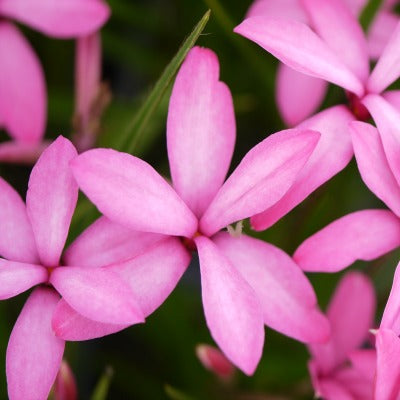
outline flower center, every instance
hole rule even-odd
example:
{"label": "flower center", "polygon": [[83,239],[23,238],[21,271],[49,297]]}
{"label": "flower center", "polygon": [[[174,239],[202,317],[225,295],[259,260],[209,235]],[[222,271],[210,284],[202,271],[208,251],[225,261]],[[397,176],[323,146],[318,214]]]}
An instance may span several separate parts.
{"label": "flower center", "polygon": [[372,117],[366,107],[362,104],[361,99],[353,93],[349,92],[346,91],[346,95],[348,100],[348,106],[350,110],[357,119],[357,120],[365,122],[369,120]]}
{"label": "flower center", "polygon": [[181,241],[188,251],[192,252],[196,250],[196,245],[194,239],[199,236],[201,236],[201,233],[197,231],[193,236],[192,238],[182,237],[181,236]]}

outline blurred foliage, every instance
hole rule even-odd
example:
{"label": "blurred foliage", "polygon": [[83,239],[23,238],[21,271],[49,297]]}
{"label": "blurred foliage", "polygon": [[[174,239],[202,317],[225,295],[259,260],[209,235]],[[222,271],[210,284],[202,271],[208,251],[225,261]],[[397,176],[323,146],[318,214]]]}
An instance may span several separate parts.
{"label": "blurred foliage", "polygon": [[[313,395],[307,372],[306,362],[308,358],[305,346],[267,328],[264,354],[255,375],[249,378],[238,371],[233,382],[223,383],[202,367],[195,354],[195,347],[199,342],[212,343],[202,312],[198,264],[194,261],[171,296],[145,323],[105,338],[81,343],[67,343],[65,356],[76,375],[81,400],[91,398],[95,386],[98,394],[92,399],[103,399],[107,391],[109,399],[311,399]],[[124,132],[131,131],[132,121],[138,113],[155,84],[185,38],[210,7],[212,16],[196,43],[213,49],[218,55],[221,66],[221,79],[227,83],[233,93],[237,122],[237,142],[232,169],[250,148],[270,134],[284,128],[276,109],[274,98],[275,59],[257,46],[233,33],[232,28],[242,20],[251,1],[205,0],[108,0],[113,14],[102,32],[104,51],[104,79],[110,86],[114,98],[104,117],[98,145],[106,147],[118,142]],[[279,246],[290,254],[305,238],[336,218],[355,210],[383,206],[362,183],[354,161],[349,166],[266,232],[256,233],[245,226],[247,232]],[[74,95],[74,41],[54,40],[22,27],[39,56],[45,70],[49,99],[47,137],[53,138],[60,134],[70,137]],[[165,85],[166,91],[144,128],[135,152],[168,177],[165,133],[169,88]],[[357,263],[353,268],[363,269],[373,278],[379,295],[380,313],[387,296],[399,252],[395,252],[373,263]],[[3,367],[8,337],[28,294],[0,303],[0,360]],[[69,241],[76,237],[98,214],[84,196],[80,196],[79,207],[73,221]],[[321,306],[325,307],[340,274],[312,274],[310,278],[316,290]],[[25,195],[30,170],[26,166],[0,165],[0,174]],[[345,101],[345,96],[339,89],[332,88],[324,106]],[[0,368],[0,399],[6,399],[5,370]],[[368,25],[378,0],[362,16],[364,25]],[[114,372],[111,382],[107,374],[98,382],[108,365]]]}

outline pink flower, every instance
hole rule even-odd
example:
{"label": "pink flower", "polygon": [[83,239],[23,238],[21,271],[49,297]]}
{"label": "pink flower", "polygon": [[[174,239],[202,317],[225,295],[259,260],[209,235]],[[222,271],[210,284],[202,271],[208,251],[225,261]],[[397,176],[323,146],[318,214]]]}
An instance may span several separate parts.
{"label": "pink flower", "polygon": [[61,136],[43,152],[32,171],[27,194],[26,206],[14,189],[4,181],[0,179],[0,218],[1,222],[0,253],[4,258],[0,259],[0,275],[2,284],[0,290],[0,299],[10,298],[34,286],[39,285],[30,295],[17,320],[10,337],[6,358],[6,368],[9,399],[23,399],[32,398],[33,391],[36,399],[45,399],[56,377],[61,361],[64,348],[64,341],[56,336],[52,329],[52,317],[62,295],[64,301],[86,318],[103,323],[130,325],[144,320],[143,313],[130,288],[117,273],[106,268],[88,268],[80,266],[79,261],[71,266],[62,266],[60,258],[67,236],[70,222],[77,200],[78,188],[69,167],[69,163],[78,153],[68,140]]}
{"label": "pink flower", "polygon": [[[317,110],[324,98],[328,84],[325,80],[298,72],[284,64],[279,64],[276,83],[276,102],[283,119],[288,126],[295,126]],[[282,18],[299,22],[313,28],[313,17],[307,13],[307,6],[300,0],[255,0],[247,12],[246,18],[261,16],[268,18]],[[378,59],[396,26],[400,18],[390,11],[394,2],[385,1],[376,15],[368,32],[368,54],[373,59]],[[356,19],[366,4],[367,0],[343,0],[343,5],[347,8]]]}
{"label": "pink flower", "polygon": [[232,364],[223,354],[219,349],[209,345],[205,344],[200,344],[196,346],[196,354],[198,358],[204,367],[210,371],[223,380],[228,381],[232,378],[235,372],[235,368]]}
{"label": "pink flower", "polygon": [[261,16],[248,18],[234,30],[254,41],[270,52],[287,65],[299,72],[337,84],[347,91],[351,109],[357,119],[364,120],[371,114],[378,127],[389,163],[393,167],[396,161],[393,157],[393,153],[400,154],[400,140],[394,140],[389,124],[392,113],[392,106],[399,105],[400,90],[381,93],[400,76],[399,50],[400,42],[400,22],[395,28],[372,72],[370,73],[367,41],[358,22],[340,0],[303,0],[302,4],[312,22],[314,32],[306,24],[293,20]]}
{"label": "pink flower", "polygon": [[229,224],[243,219],[273,205],[287,192],[314,149],[320,134],[309,130],[289,130],[272,135],[251,150],[227,180],[223,184],[232,156],[235,138],[235,123],[231,95],[226,85],[219,81],[219,65],[215,54],[209,50],[196,47],[192,49],[177,76],[170,102],[167,129],[168,153],[173,184],[173,188],[147,163],[135,157],[109,149],[94,149],[82,154],[71,163],[74,175],[82,189],[104,215],[114,221],[137,231],[154,232],[179,238],[181,251],[197,249],[199,255],[204,312],[211,334],[228,359],[248,374],[253,373],[261,356],[264,338],[264,323],[281,332],[303,341],[325,341],[330,333],[327,321],[317,308],[316,297],[309,282],[289,256],[275,246],[244,235],[235,238],[224,232],[217,233]]}
{"label": "pink flower", "polygon": [[77,391],[76,381],[73,373],[70,367],[64,359],[62,362],[53,387],[55,400],[77,400],[78,396]]}
{"label": "pink flower", "polygon": [[72,0],[61,2],[54,0],[1,0],[0,5],[0,72],[0,126],[4,127],[14,140],[0,145],[0,160],[7,161],[31,162],[36,159],[47,144],[41,141],[45,130],[47,101],[46,96],[45,78],[39,60],[30,45],[15,25],[3,18],[9,18],[14,19],[42,32],[47,35],[58,38],[73,38],[83,36],[95,31],[105,22],[109,15],[109,7],[101,0]]}
{"label": "pink flower", "polygon": [[373,398],[373,389],[376,361],[376,354],[374,349],[361,349],[368,336],[369,330],[373,325],[375,309],[375,295],[373,285],[366,276],[357,272],[350,272],[344,276],[338,285],[328,307],[327,315],[331,325],[331,338],[327,343],[308,345],[312,358],[308,365],[316,395],[326,400],[367,400]]}

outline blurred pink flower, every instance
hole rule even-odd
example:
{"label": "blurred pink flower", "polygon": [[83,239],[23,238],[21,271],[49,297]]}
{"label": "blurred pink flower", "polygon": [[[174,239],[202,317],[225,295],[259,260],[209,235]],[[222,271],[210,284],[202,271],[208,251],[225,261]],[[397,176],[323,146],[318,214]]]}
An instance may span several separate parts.
{"label": "blurred pink flower", "polygon": [[[329,328],[326,320],[317,308],[317,301],[312,287],[298,267],[287,254],[272,245],[245,235],[235,238],[220,230],[230,224],[248,217],[276,203],[290,187],[315,148],[320,134],[309,130],[288,130],[270,136],[251,150],[227,180],[223,184],[232,156],[235,138],[235,122],[231,95],[226,85],[219,80],[219,65],[216,55],[208,49],[195,47],[189,53],[177,76],[170,101],[167,128],[168,153],[173,184],[173,188],[147,163],[135,157],[109,149],[94,149],[82,154],[71,163],[74,174],[81,188],[105,216],[136,231],[153,232],[180,237],[181,252],[197,249],[199,255],[203,303],[207,324],[214,339],[230,361],[248,374],[253,373],[261,356],[264,339],[264,323],[281,332],[303,341],[325,341],[329,334]],[[181,272],[170,277],[174,286]]]}
{"label": "blurred pink flower", "polygon": [[[276,83],[276,102],[283,119],[288,126],[295,126],[314,113],[322,103],[328,84],[325,80],[298,72],[281,62],[278,68]],[[255,0],[247,12],[246,18],[261,16],[269,18],[280,18],[297,21],[313,28],[313,17],[307,13],[307,8],[301,0]],[[375,60],[379,58],[400,18],[392,10],[394,1],[383,1],[367,33],[368,51],[369,57]],[[366,4],[368,0],[343,0],[343,5],[347,8],[356,19]]]}
{"label": "blurred pink flower", "polygon": [[61,266],[60,258],[68,233],[71,218],[75,208],[78,194],[78,188],[69,167],[69,163],[78,153],[68,140],[61,136],[43,152],[32,171],[27,192],[26,206],[15,190],[4,181],[0,179],[0,218],[1,222],[0,249],[0,274],[1,280],[0,299],[7,299],[38,285],[30,295],[17,320],[10,337],[6,357],[6,368],[9,399],[28,399],[34,391],[36,399],[46,399],[60,366],[64,349],[64,341],[56,337],[52,329],[52,316],[62,295],[66,302],[86,318],[105,323],[128,325],[144,321],[143,313],[130,288],[116,272],[106,268],[86,268],[77,263],[72,266]]}
{"label": "blurred pink flower", "polygon": [[373,399],[374,378],[376,366],[376,353],[374,349],[361,349],[369,333],[369,329],[373,327],[376,304],[373,285],[366,276],[358,272],[349,272],[342,278],[337,287],[328,307],[327,316],[331,324],[331,339],[325,344],[308,345],[312,358],[309,364],[309,369],[316,396],[328,400],[364,400]]}
{"label": "blurred pink flower", "polygon": [[56,0],[1,0],[0,5],[0,112],[0,124],[14,140],[0,145],[0,160],[5,161],[34,162],[48,143],[41,142],[45,129],[47,104],[45,79],[41,65],[34,51],[16,26],[6,19],[14,19],[27,25],[49,36],[57,38],[74,38],[86,35],[95,31],[101,27],[109,16],[109,7],[101,0],[72,0],[60,2]]}
{"label": "blurred pink flower", "polygon": [[235,367],[233,365],[223,354],[218,348],[205,344],[200,344],[196,346],[196,354],[198,358],[204,367],[216,375],[223,380],[229,380],[232,378],[235,371]]}
{"label": "blurred pink flower", "polygon": [[60,368],[53,386],[55,400],[77,400],[78,398],[76,382],[74,375],[70,367],[66,361],[62,360]]}

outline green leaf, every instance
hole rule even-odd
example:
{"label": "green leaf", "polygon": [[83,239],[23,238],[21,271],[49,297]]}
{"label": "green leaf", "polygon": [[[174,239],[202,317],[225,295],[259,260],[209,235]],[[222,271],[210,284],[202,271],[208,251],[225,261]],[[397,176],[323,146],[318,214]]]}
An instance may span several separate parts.
{"label": "green leaf", "polygon": [[204,15],[184,42],[174,57],[165,69],[146,99],[143,104],[125,130],[118,139],[118,141],[113,147],[118,150],[122,150],[129,153],[134,153],[145,131],[147,126],[179,68],[189,51],[194,45],[205,27],[209,19],[211,10],[208,10]]}
{"label": "green leaf", "polygon": [[165,391],[168,397],[172,400],[194,400],[193,398],[178,390],[171,386],[167,384],[165,386]]}
{"label": "green leaf", "polygon": [[97,384],[93,393],[91,397],[91,400],[106,400],[108,394],[111,381],[113,373],[113,370],[109,367],[108,366],[100,379]]}

